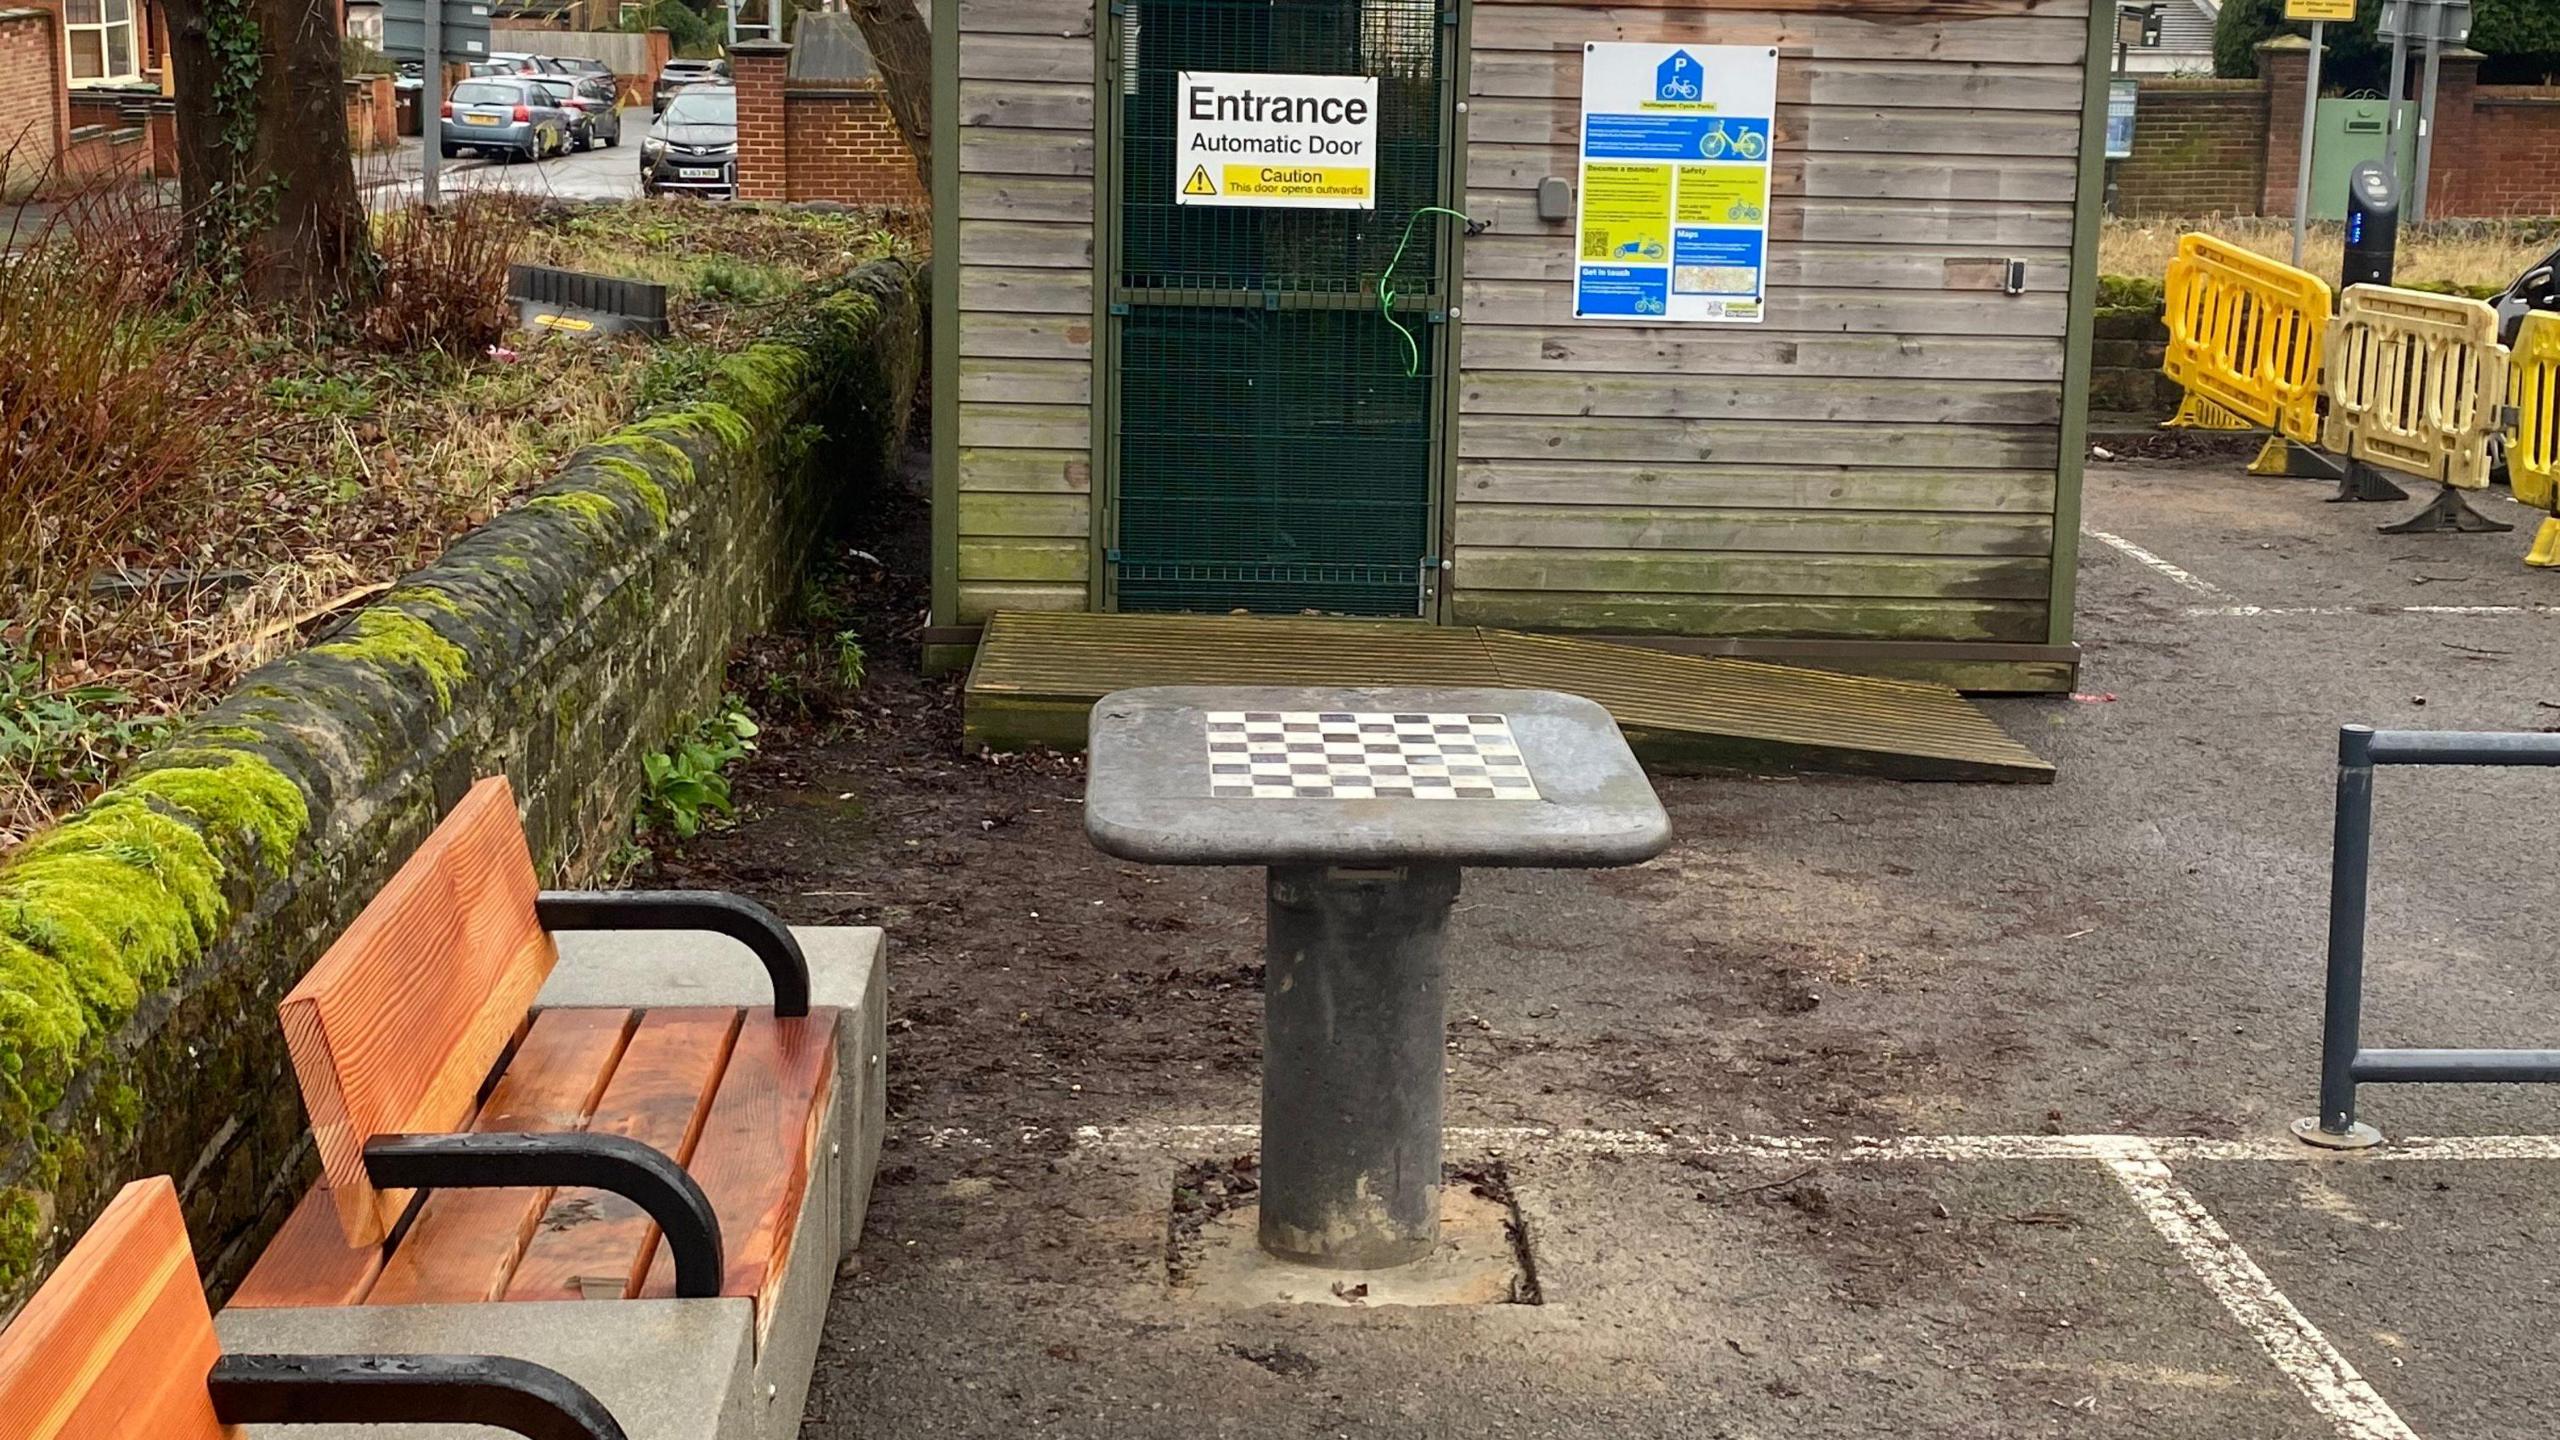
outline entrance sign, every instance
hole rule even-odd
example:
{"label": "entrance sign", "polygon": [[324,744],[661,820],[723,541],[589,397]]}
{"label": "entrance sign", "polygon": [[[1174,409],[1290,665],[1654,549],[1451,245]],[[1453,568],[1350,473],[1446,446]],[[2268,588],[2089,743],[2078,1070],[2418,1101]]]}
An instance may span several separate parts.
{"label": "entrance sign", "polygon": [[1592,43],[1585,46],[1575,310],[1577,318],[1635,317],[1671,322],[1759,323],[1764,317],[1778,51],[1758,46]]}
{"label": "entrance sign", "polygon": [[1372,76],[1228,73],[1181,71],[1175,93],[1177,140],[1174,173],[1177,205],[1366,210],[1376,207],[1379,80]]}

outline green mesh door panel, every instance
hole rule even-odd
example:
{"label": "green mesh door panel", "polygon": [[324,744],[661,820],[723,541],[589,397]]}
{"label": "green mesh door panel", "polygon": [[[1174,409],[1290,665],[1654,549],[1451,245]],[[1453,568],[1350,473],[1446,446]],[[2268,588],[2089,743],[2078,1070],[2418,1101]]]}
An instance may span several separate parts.
{"label": "green mesh door panel", "polygon": [[[1120,16],[1118,238],[1111,267],[1117,385],[1115,590],[1119,609],[1413,615],[1421,609],[1423,559],[1434,550],[1431,499],[1440,435],[1433,324],[1447,299],[1439,293],[1441,222],[1426,217],[1395,259],[1415,211],[1444,203],[1442,79],[1450,30],[1438,0],[1134,0]],[[1378,205],[1374,212],[1177,205],[1176,86],[1183,70],[1374,75],[1380,77]],[[1413,350],[1379,312],[1379,279],[1395,260],[1396,314],[1418,341]]]}

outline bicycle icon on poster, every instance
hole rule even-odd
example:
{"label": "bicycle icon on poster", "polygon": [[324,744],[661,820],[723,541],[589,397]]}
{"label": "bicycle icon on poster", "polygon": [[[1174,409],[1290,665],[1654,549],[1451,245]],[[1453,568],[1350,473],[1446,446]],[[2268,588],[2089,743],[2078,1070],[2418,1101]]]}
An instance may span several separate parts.
{"label": "bicycle icon on poster", "polygon": [[1766,158],[1768,151],[1768,138],[1755,129],[1744,128],[1728,133],[1722,120],[1714,121],[1699,143],[1700,154],[1707,160],[1720,160],[1729,152],[1741,160],[1756,161]]}

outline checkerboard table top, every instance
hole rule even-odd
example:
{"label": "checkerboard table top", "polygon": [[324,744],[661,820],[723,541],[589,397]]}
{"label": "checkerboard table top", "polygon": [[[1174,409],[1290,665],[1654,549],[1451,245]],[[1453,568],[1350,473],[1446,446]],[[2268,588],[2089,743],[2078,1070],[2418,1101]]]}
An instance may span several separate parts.
{"label": "checkerboard table top", "polygon": [[1205,714],[1211,797],[1219,799],[1473,799],[1534,801],[1540,797],[1505,716],[1497,713],[1432,712],[1210,711]]}
{"label": "checkerboard table top", "polygon": [[1107,853],[1160,863],[1235,864],[1445,862],[1485,865],[1576,867],[1633,863],[1658,852],[1668,841],[1668,820],[1611,717],[1590,700],[1542,691],[1401,688],[1159,687],[1108,695],[1093,712],[1086,811],[1089,835]]}

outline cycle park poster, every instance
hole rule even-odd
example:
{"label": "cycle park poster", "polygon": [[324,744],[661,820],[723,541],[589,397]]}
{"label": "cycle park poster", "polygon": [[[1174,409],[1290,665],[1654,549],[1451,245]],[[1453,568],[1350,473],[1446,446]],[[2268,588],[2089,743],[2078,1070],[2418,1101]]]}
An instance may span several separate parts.
{"label": "cycle park poster", "polygon": [[1579,318],[1694,323],[1759,323],[1764,317],[1778,54],[1769,47],[1595,42],[1585,45],[1574,314]]}

